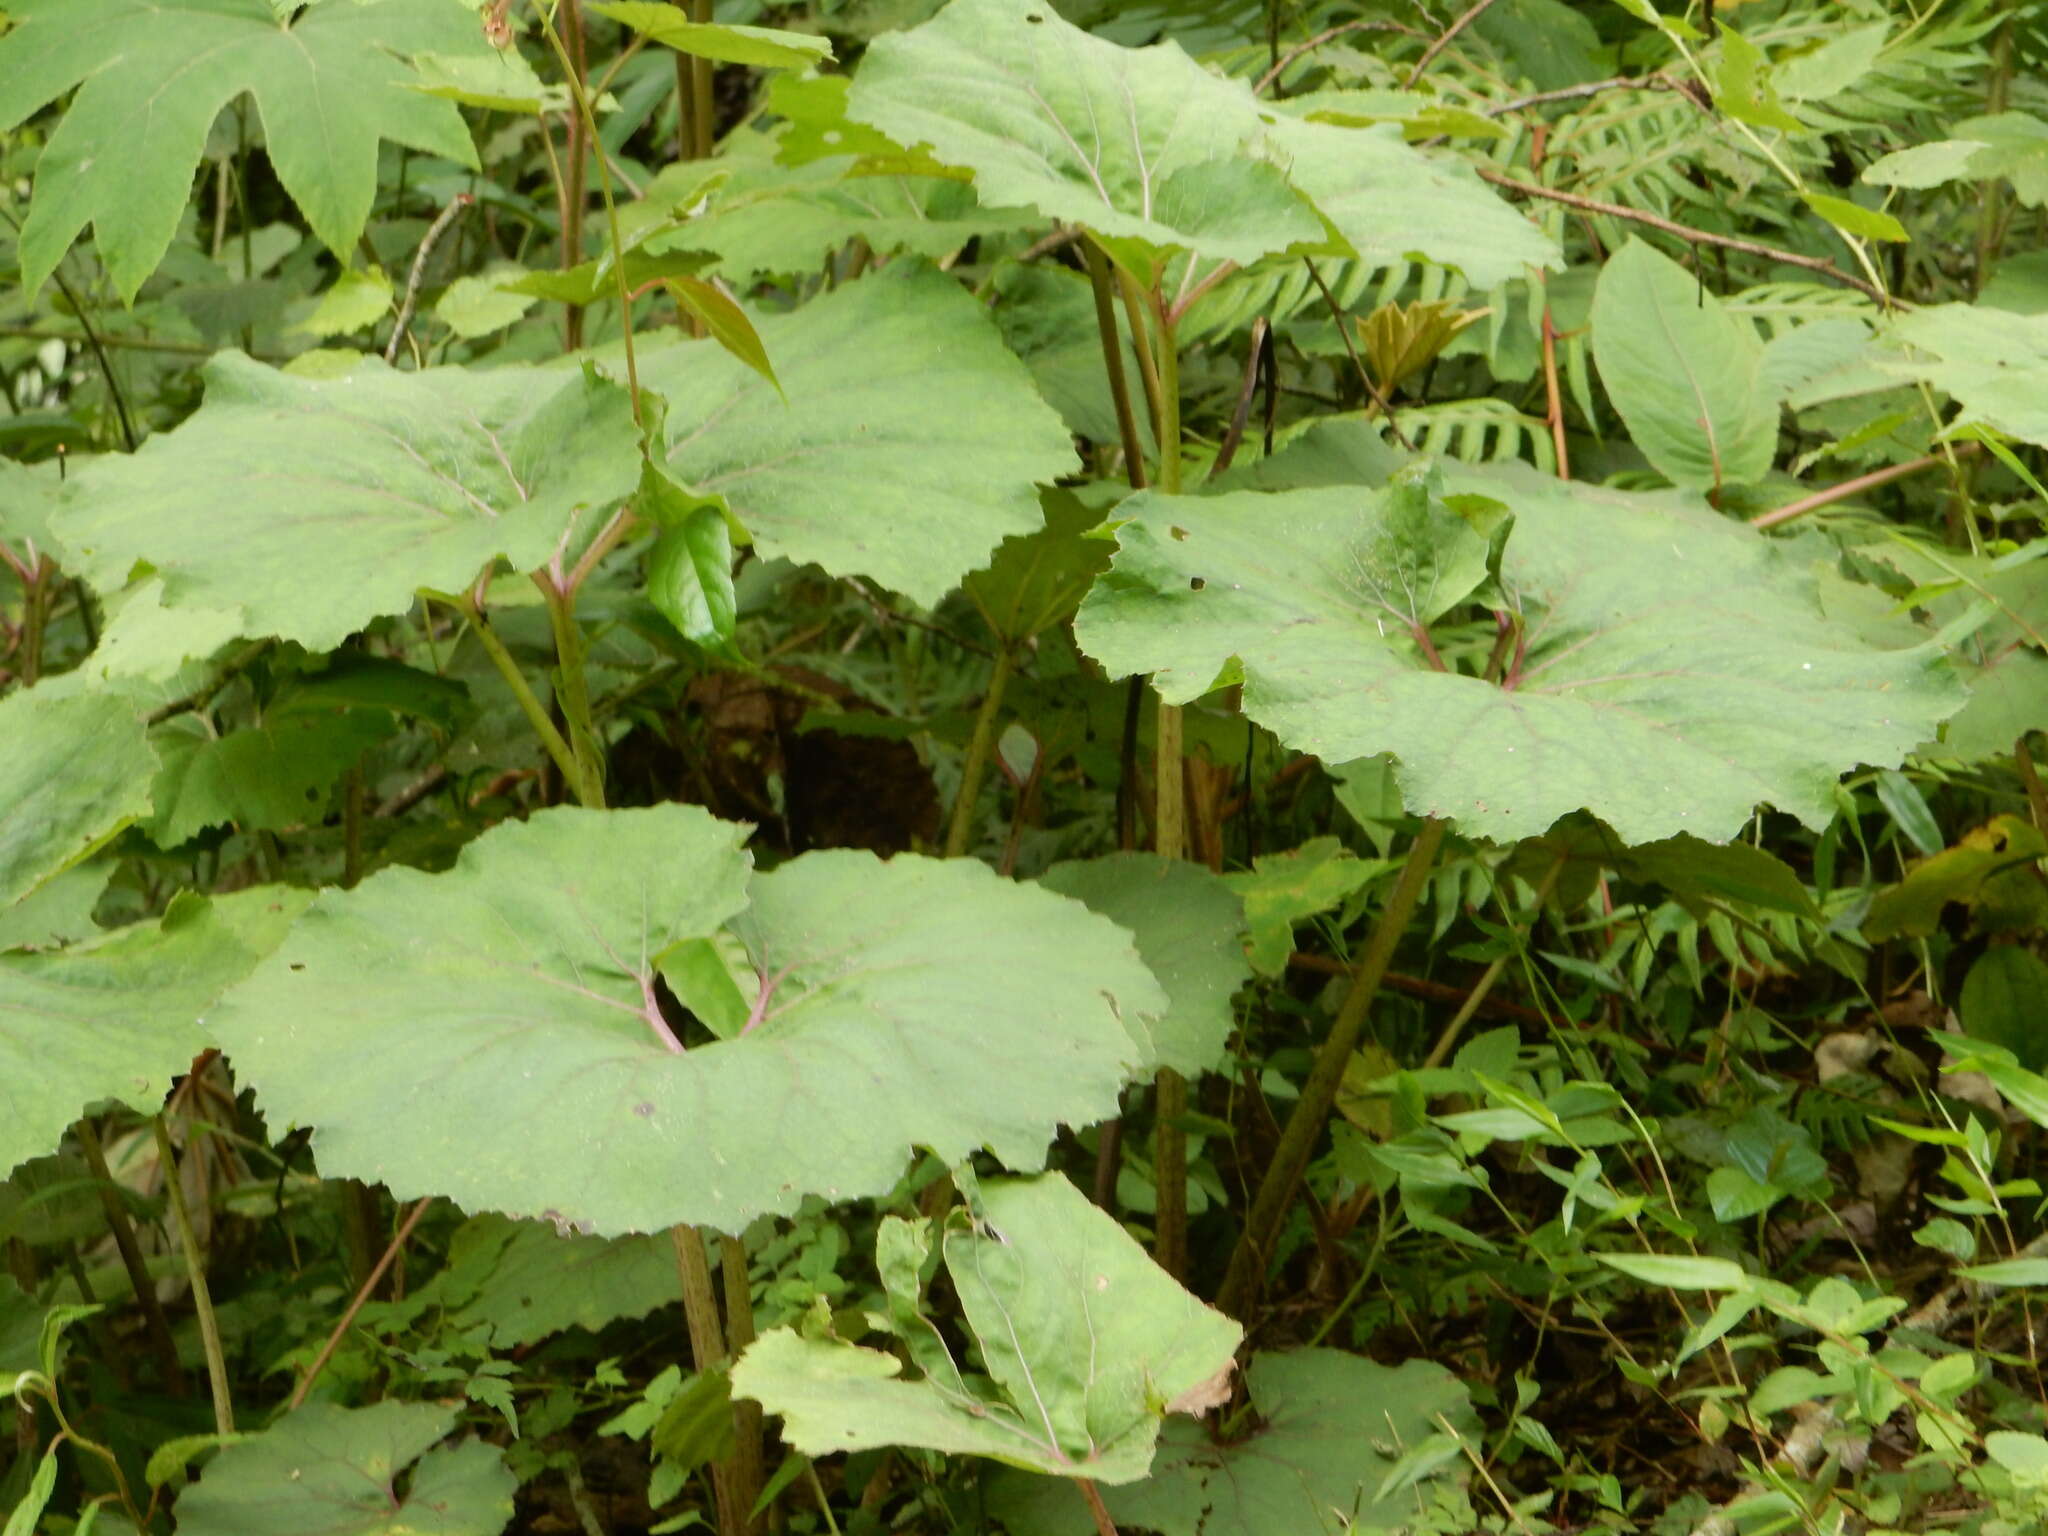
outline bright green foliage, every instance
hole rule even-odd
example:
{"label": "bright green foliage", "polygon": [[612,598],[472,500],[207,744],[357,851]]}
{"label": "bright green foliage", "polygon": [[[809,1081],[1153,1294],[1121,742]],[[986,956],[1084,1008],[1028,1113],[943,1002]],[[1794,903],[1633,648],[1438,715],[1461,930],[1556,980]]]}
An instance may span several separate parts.
{"label": "bright green foliage", "polygon": [[304,893],[270,889],[221,899],[243,910],[232,924],[203,899],[184,897],[162,919],[53,952],[0,955],[0,1166],[9,1169],[56,1146],[68,1124],[96,1101],[114,1099],[148,1111],[157,1108],[172,1077],[184,1072],[209,1041],[200,1019],[227,988],[243,978],[306,900]]}
{"label": "bright green foliage", "polygon": [[2038,208],[2048,203],[2048,123],[2026,112],[2015,111],[1963,120],[1953,124],[1951,137],[1925,142],[1885,155],[1864,169],[1862,180],[1881,187],[1926,188],[1961,181],[1981,182],[2001,178],[2008,180],[2022,205]]}
{"label": "bright green foliage", "polygon": [[[1474,1420],[1465,1387],[1440,1366],[1414,1359],[1392,1368],[1332,1349],[1254,1355],[1246,1373],[1256,1420],[1246,1436],[1218,1447],[1203,1425],[1169,1421],[1148,1482],[1107,1492],[1104,1499],[1118,1527],[1155,1530],[1166,1536],[1262,1536],[1272,1532],[1317,1530],[1330,1510],[1341,1511],[1356,1536],[1399,1536],[1419,1508],[1415,1482],[1456,1471],[1445,1463],[1463,1460],[1454,1434],[1469,1434]],[[1092,1529],[1085,1507],[1036,1482],[1006,1477],[998,1486],[995,1507],[1018,1536],[1082,1536]]]}
{"label": "bright green foliage", "polygon": [[405,54],[483,52],[476,20],[441,0],[362,0],[310,6],[282,27],[266,0],[15,0],[7,11],[16,28],[0,41],[0,129],[10,128],[75,85],[81,90],[41,157],[21,247],[24,286],[38,289],[88,221],[94,225],[98,251],[122,297],[132,300],[170,245],[209,131],[222,108],[246,91],[254,97],[275,171],[316,235],[338,254],[350,251],[363,229],[375,195],[379,142],[390,140],[476,167],[474,148],[454,104],[410,90]]}
{"label": "bright green foliage", "polygon": [[1961,701],[1936,652],[1871,650],[1819,617],[1810,572],[1762,539],[1677,496],[1632,496],[1515,473],[1459,472],[1445,482],[1454,494],[1494,498],[1515,510],[1499,578],[1524,634],[1503,686],[1434,669],[1418,637],[1486,577],[1487,541],[1466,518],[1418,484],[1177,498],[1148,494],[1123,504],[1117,562],[1080,611],[1079,640],[1113,674],[1149,670],[1163,697],[1185,701],[1242,677],[1245,712],[1296,748],[1334,761],[1392,751],[1408,808],[1501,840],[1536,834],[1569,810],[1591,809],[1626,843],[1690,832],[1714,841],[1729,836],[1761,801],[1822,827],[1832,815],[1835,776],[1860,762],[1895,763]]}
{"label": "bright green foliage", "polygon": [[157,767],[136,702],[117,692],[84,693],[30,690],[0,700],[0,740],[9,748],[0,758],[0,901],[14,902],[63,869],[87,857],[128,822],[150,810],[149,779]]}
{"label": "bright green foliage", "polygon": [[1633,239],[1602,267],[1593,305],[1594,354],[1611,399],[1647,459],[1676,485],[1708,491],[1755,482],[1769,472],[1777,440],[1777,403],[1760,385],[1764,352],[1753,328],[1700,288],[1698,280],[1645,243]]}
{"label": "bright green foliage", "polygon": [[406,611],[420,586],[459,592],[496,556],[522,569],[542,564],[572,531],[595,532],[604,512],[638,482],[636,431],[624,390],[590,372],[561,375],[518,369],[402,375],[370,360],[340,379],[299,380],[229,353],[208,366],[209,401],[187,426],[130,457],[103,460],[79,478],[79,492],[59,514],[60,528],[94,578],[118,587],[136,561],[147,561],[163,576],[165,605],[241,609],[247,633],[294,639],[311,648],[331,647],[377,616]]}
{"label": "bright green foliage", "polygon": [[688,21],[687,13],[657,0],[598,0],[589,9],[632,28],[669,48],[710,60],[767,67],[804,68],[831,58],[831,47],[825,38],[767,28]]}
{"label": "bright green foliage", "polygon": [[[274,956],[214,1012],[212,1025],[275,1119],[314,1125],[323,1168],[603,1235],[688,1222],[734,1231],[764,1212],[790,1211],[807,1192],[842,1200],[886,1191],[915,1145],[953,1159],[986,1144],[1013,1166],[1033,1167],[1056,1126],[1110,1112],[1120,1083],[1153,1063],[1146,1022],[1166,1005],[1122,933],[1073,903],[1004,883],[981,866],[823,852],[748,881],[741,828],[688,807],[602,813],[567,809],[496,829],[467,848],[450,875],[386,870],[353,892],[323,894]],[[664,1007],[655,983],[665,951],[729,924],[747,944],[757,1008],[736,1039],[696,1038],[681,1014]],[[990,991],[990,976],[1030,977],[1030,986]]]}
{"label": "bright green foliage", "polygon": [[1887,371],[1925,379],[1958,400],[1968,418],[2035,444],[2048,444],[2048,322],[2048,315],[2026,316],[1968,305],[1948,304],[1917,311],[1893,320],[1890,334],[1930,360],[1892,363]]}
{"label": "bright green foliage", "polygon": [[641,379],[667,396],[668,469],[697,492],[722,496],[762,552],[817,563],[836,575],[868,575],[917,600],[933,603],[1007,537],[1040,526],[1035,482],[1055,479],[1073,464],[1069,439],[971,300],[938,274],[924,271],[859,283],[758,328],[778,367],[784,394],[733,358],[702,342],[680,344],[642,355]]}
{"label": "bright green foliage", "polygon": [[1297,923],[1341,905],[1386,869],[1381,861],[1359,859],[1332,837],[1313,839],[1297,848],[1257,858],[1252,869],[1227,876],[1226,881],[1242,902],[1248,928],[1247,955],[1260,975],[1277,976],[1284,971]]}
{"label": "bright green foliage", "polygon": [[227,1447],[207,1466],[198,1485],[179,1496],[179,1528],[196,1536],[494,1536],[511,1521],[516,1480],[494,1447],[470,1438],[452,1446],[439,1444],[456,1427],[456,1412],[433,1404],[386,1401],[356,1410],[318,1402],[295,1411],[262,1433]]}
{"label": "bright green foliage", "polygon": [[973,170],[984,203],[1029,205],[1048,217],[1082,225],[1106,239],[1121,259],[1141,267],[1169,248],[1245,263],[1276,252],[1324,246],[1322,224],[1283,174],[1283,154],[1265,143],[1266,126],[1248,89],[1205,72],[1172,41],[1139,51],[1117,47],[1076,28],[1041,0],[957,0],[920,28],[878,40],[862,63],[850,97],[849,114],[907,146],[928,145],[941,161]]}
{"label": "bright green foliage", "polygon": [[1159,1064],[1192,1077],[1219,1068],[1236,1017],[1232,997],[1250,976],[1243,943],[1244,911],[1237,897],[1221,879],[1199,864],[1126,853],[1055,865],[1039,879],[1045,887],[1080,901],[1135,934],[1140,957],[1165,990],[1169,1007],[1152,1028]]}
{"label": "bright green foliage", "polygon": [[732,1373],[734,1392],[783,1417],[785,1439],[808,1455],[895,1444],[986,1456],[1047,1473],[1119,1484],[1145,1476],[1164,1414],[1206,1409],[1222,1399],[1241,1328],[1201,1304],[1156,1267],[1121,1227],[1056,1174],[1033,1180],[992,1180],[981,1186],[971,1225],[944,1234],[944,1258],[989,1378],[963,1376],[928,1320],[899,1304],[896,1327],[925,1335],[912,1349],[929,1363],[923,1379],[903,1380],[896,1356],[777,1330],[754,1343]]}
{"label": "bright green foliage", "polygon": [[1511,209],[1455,159],[1428,154],[1406,143],[1394,127],[1353,128],[1297,116],[1280,116],[1268,130],[1295,186],[1307,195],[1357,256],[1378,267],[1418,258],[1459,269],[1475,288],[1484,289],[1527,274],[1530,268],[1561,265],[1557,245],[1525,216]]}

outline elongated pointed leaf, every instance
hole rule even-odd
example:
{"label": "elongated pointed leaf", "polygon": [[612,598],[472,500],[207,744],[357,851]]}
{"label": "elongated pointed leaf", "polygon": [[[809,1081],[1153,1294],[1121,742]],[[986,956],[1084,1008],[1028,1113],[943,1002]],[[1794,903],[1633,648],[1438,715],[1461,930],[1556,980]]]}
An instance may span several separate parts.
{"label": "elongated pointed leaf", "polygon": [[224,899],[244,911],[225,913],[196,898],[180,897],[161,924],[140,924],[95,941],[54,952],[0,956],[0,1171],[55,1149],[66,1127],[94,1102],[115,1098],[145,1113],[158,1110],[171,1081],[211,1042],[199,1018],[220,994],[251,971],[264,945],[282,935],[282,925],[305,904],[304,893],[267,890]]}
{"label": "elongated pointed leaf", "polygon": [[1762,385],[1763,347],[1750,323],[1730,313],[1690,275],[1649,246],[1632,238],[1601,270],[1592,311],[1594,355],[1610,397],[1646,458],[1674,484],[1700,490],[1753,483],[1769,472],[1776,445],[1778,403]]}
{"label": "elongated pointed leaf", "polygon": [[908,147],[928,143],[939,160],[972,169],[985,204],[1032,206],[1047,215],[1144,248],[1178,247],[1243,263],[1293,247],[1320,247],[1326,238],[1321,222],[1285,179],[1282,158],[1264,144],[1265,125],[1247,85],[1206,72],[1173,43],[1128,50],[1076,28],[1042,0],[954,0],[935,19],[911,31],[879,38],[863,60],[850,96],[849,114]]}
{"label": "elongated pointed leaf", "polygon": [[241,608],[247,633],[294,639],[310,648],[329,649],[375,617],[406,611],[420,586],[459,591],[498,555],[524,570],[542,564],[572,526],[594,524],[597,513],[634,489],[640,468],[636,429],[624,389],[591,374],[508,368],[398,373],[372,360],[340,379],[301,380],[226,352],[207,365],[208,401],[188,423],[132,455],[101,459],[79,474],[57,521],[90,579],[120,587],[137,561],[148,561],[163,577],[165,607]]}
{"label": "elongated pointed leaf", "polygon": [[178,1495],[179,1529],[223,1536],[494,1536],[511,1521],[517,1480],[496,1448],[473,1438],[451,1446],[438,1444],[456,1427],[457,1410],[430,1403],[387,1401],[354,1410],[320,1402],[293,1411],[262,1432],[228,1446],[206,1467],[197,1485]]}
{"label": "elongated pointed leaf", "polygon": [[157,768],[137,702],[119,693],[91,693],[45,686],[0,698],[0,903],[12,903],[64,868],[81,860],[150,807],[150,785]]}
{"label": "elongated pointed leaf", "polygon": [[1228,1370],[1242,1329],[1202,1304],[1157,1267],[1121,1226],[1056,1174],[1032,1180],[990,1180],[981,1187],[980,1221],[945,1237],[945,1261],[993,1379],[972,1396],[956,1370],[904,1381],[894,1355],[775,1330],[755,1343],[733,1370],[733,1391],[784,1417],[784,1438],[808,1455],[896,1444],[993,1457],[1045,1473],[1123,1484],[1145,1476],[1163,1417],[1177,1399],[1193,1400]]}
{"label": "elongated pointed leaf", "polygon": [[1712,841],[1727,837],[1764,801],[1819,827],[1832,818],[1837,775],[1862,763],[1895,765],[1962,701],[1938,649],[1879,650],[1824,618],[1806,565],[1682,495],[1632,496],[1507,469],[1449,475],[1448,489],[1511,504],[1516,514],[1500,573],[1526,638],[1507,687],[1434,668],[1415,637],[1416,620],[1447,609],[1443,597],[1468,589],[1481,554],[1477,532],[1444,510],[1418,522],[1406,509],[1412,486],[1371,493],[1354,486],[1174,499],[1148,493],[1122,504],[1119,556],[1081,609],[1076,628],[1083,647],[1113,673],[1151,672],[1163,698],[1182,702],[1242,676],[1245,712],[1294,747],[1336,761],[1392,751],[1406,806],[1501,840],[1537,835],[1567,811],[1591,809],[1628,844],[1689,832]]}
{"label": "elongated pointed leaf", "polygon": [[285,27],[264,0],[11,0],[6,12],[15,26],[0,42],[0,131],[12,128],[77,84],[79,92],[42,152],[20,249],[24,286],[33,293],[88,222],[118,292],[131,301],[170,245],[214,121],[223,107],[247,91],[261,116],[268,161],[318,237],[337,253],[348,254],[361,233],[373,202],[380,144],[387,139],[476,168],[475,151],[455,104],[413,91],[403,55],[428,50],[456,56],[488,54],[477,20],[457,6],[413,0],[366,0],[308,7]]}
{"label": "elongated pointed leaf", "polygon": [[806,68],[832,57],[831,45],[824,37],[760,27],[689,21],[687,12],[660,0],[596,0],[589,9],[644,34],[655,42],[690,55],[716,61],[761,67]]}
{"label": "elongated pointed leaf", "polygon": [[1053,480],[1073,467],[1072,441],[979,308],[954,282],[927,269],[858,281],[785,317],[762,319],[756,329],[777,366],[787,400],[755,372],[707,342],[684,343],[641,355],[641,381],[668,397],[668,468],[681,482],[725,499],[763,552],[820,564],[832,575],[868,575],[925,604],[935,603],[1007,536],[1035,531],[1042,523],[1035,483]]}
{"label": "elongated pointed leaf", "polygon": [[[1161,1014],[1165,1000],[1121,932],[1075,903],[1005,882],[980,864],[815,853],[748,881],[743,828],[686,807],[628,811],[554,810],[479,838],[446,876],[388,869],[351,892],[325,892],[275,955],[217,1009],[212,1025],[276,1122],[313,1125],[322,1169],[607,1235],[689,1222],[735,1231],[762,1212],[788,1212],[805,1193],[846,1200],[885,1192],[916,1145],[955,1159],[986,1145],[1014,1166],[1036,1166],[1055,1127],[1113,1113],[1119,1084],[1152,1062],[1145,1018]],[[760,978],[757,1015],[726,1041],[666,1009],[657,985],[665,952],[731,924]]]}

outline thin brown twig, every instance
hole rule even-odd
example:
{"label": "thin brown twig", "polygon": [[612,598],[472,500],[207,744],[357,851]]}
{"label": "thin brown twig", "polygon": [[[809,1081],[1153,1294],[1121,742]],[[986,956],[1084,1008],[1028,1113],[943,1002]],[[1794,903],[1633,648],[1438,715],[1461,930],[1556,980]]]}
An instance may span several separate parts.
{"label": "thin brown twig", "polygon": [[1482,116],[1499,117],[1531,107],[1563,101],[1584,99],[1616,89],[1667,90],[1676,88],[1671,80],[1661,74],[1642,77],[1619,76],[1535,93],[1485,107]]}
{"label": "thin brown twig", "polygon": [[1427,47],[1408,77],[1406,87],[1412,89],[1435,58],[1469,26],[1487,10],[1496,0],[1475,0],[1477,1],[1456,19]]}
{"label": "thin brown twig", "polygon": [[287,1404],[287,1412],[302,1406],[311,1389],[337,1350],[348,1329],[402,1249],[435,1197],[429,1194],[416,1202],[337,1322],[320,1352],[294,1390]]}
{"label": "thin brown twig", "polygon": [[1395,417],[1392,407],[1371,377],[1353,342],[1345,313],[1311,259],[1304,257],[1304,263],[1330,311],[1340,337],[1366,391],[1385,419],[1392,434],[1403,449],[1412,453],[1416,446],[1406,436]]}
{"label": "thin brown twig", "polygon": [[1503,189],[1560,203],[1583,212],[1614,217],[1655,228],[1693,244],[1711,245],[1806,269],[1859,292],[1888,307],[1905,307],[1902,302],[1862,279],[1842,271],[1825,259],[1806,256],[1747,239],[1699,230],[1650,213],[1509,177],[1484,166],[1477,166],[1477,173],[1485,180]]}
{"label": "thin brown twig", "polygon": [[1382,20],[1356,20],[1335,26],[1313,36],[1280,57],[1253,85],[1254,94],[1262,94],[1297,60],[1327,43],[1347,34],[1362,31],[1391,31],[1414,37],[1427,37],[1421,30],[1398,23]]}
{"label": "thin brown twig", "polygon": [[[1812,512],[1854,497],[1864,492],[1948,462],[1945,456],[1929,455],[1866,473],[1749,519],[1751,526],[1760,529],[1776,527]],[[1965,443],[1958,446],[1957,457],[1975,449],[1975,444]]]}
{"label": "thin brown twig", "polygon": [[414,311],[427,260],[446,230],[463,211],[474,204],[475,198],[467,192],[457,194],[431,224],[422,239],[411,266],[397,319],[385,349],[384,362],[394,364]]}

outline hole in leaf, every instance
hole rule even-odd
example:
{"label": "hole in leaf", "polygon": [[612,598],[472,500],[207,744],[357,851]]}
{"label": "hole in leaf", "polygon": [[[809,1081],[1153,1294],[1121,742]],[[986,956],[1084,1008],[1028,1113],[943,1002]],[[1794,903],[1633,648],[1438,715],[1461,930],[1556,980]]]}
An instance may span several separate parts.
{"label": "hole in leaf", "polygon": [[1205,579],[1197,576],[1190,579],[1189,585],[1191,590],[1196,591],[1200,591],[1204,589],[1206,585]]}

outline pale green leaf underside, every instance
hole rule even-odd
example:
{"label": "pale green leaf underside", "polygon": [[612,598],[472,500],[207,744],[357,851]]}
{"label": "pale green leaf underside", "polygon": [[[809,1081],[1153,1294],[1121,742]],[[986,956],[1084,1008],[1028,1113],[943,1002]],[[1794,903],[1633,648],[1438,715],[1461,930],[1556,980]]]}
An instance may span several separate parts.
{"label": "pale green leaf underside", "polygon": [[[850,1200],[886,1192],[917,1145],[956,1159],[985,1144],[1015,1166],[1036,1166],[1055,1127],[1113,1114],[1119,1085],[1152,1062],[1143,1023],[1164,1000],[1121,932],[1076,904],[1003,881],[979,864],[816,853],[749,880],[743,827],[672,806],[605,813],[562,808],[484,834],[445,876],[389,869],[350,892],[325,892],[280,949],[216,1010],[214,1029],[275,1122],[313,1125],[323,1170],[607,1235],[690,1222],[735,1231],[763,1212],[788,1212],[805,1193]],[[656,958],[677,941],[709,936],[729,921],[772,986],[759,1025],[732,1041],[677,1039],[655,992]]]}
{"label": "pale green leaf underside", "polygon": [[1243,941],[1245,914],[1238,896],[1204,865],[1139,853],[1118,853],[1101,858],[1056,864],[1040,877],[1041,885],[1081,902],[1135,934],[1140,955],[1166,991],[1169,1007],[1152,1027],[1160,1064],[1191,1076],[1218,1068],[1236,1020],[1233,997],[1251,975]]}
{"label": "pale green leaf underside", "polygon": [[370,360],[339,379],[294,378],[230,352],[207,365],[208,401],[191,420],[130,456],[102,458],[77,475],[56,522],[87,576],[102,587],[119,587],[139,560],[154,566],[163,578],[165,607],[241,608],[247,632],[329,649],[376,617],[406,611],[420,586],[460,591],[496,556],[523,570],[543,564],[570,528],[593,529],[602,510],[633,489],[639,477],[637,431],[624,389],[589,374],[510,367],[474,372],[450,368],[403,374]]}
{"label": "pale green leaf underside", "polygon": [[1633,239],[1601,269],[1592,310],[1594,356],[1611,399],[1646,458],[1674,484],[1701,490],[1752,483],[1768,473],[1776,447],[1778,402],[1763,386],[1763,347],[1750,323],[1726,310],[1718,298],[1703,291],[1699,280],[1644,243]]}
{"label": "pale green leaf underside", "polygon": [[114,693],[83,694],[44,686],[0,698],[0,904],[13,903],[60,870],[88,855],[127,823],[150,810],[150,784],[157,767],[137,702]]}
{"label": "pale green leaf underside", "polygon": [[1357,128],[1282,116],[1269,129],[1295,187],[1307,194],[1359,257],[1388,268],[1416,257],[1460,270],[1475,288],[1489,289],[1510,279],[1525,277],[1531,267],[1561,268],[1563,259],[1556,243],[1526,216],[1509,206],[1456,159],[1428,154],[1405,142],[1397,126]]}
{"label": "pale green leaf underside", "polygon": [[[1323,1530],[1331,1510],[1343,1511],[1346,1529],[1364,1536],[1389,1536],[1409,1529],[1419,1503],[1412,1487],[1376,1501],[1375,1494],[1402,1454],[1444,1430],[1440,1417],[1461,1433],[1470,1433],[1473,1419],[1465,1387],[1439,1364],[1411,1360],[1393,1368],[1334,1349],[1255,1354],[1245,1374],[1257,1412],[1246,1435],[1220,1447],[1202,1424],[1169,1420],[1147,1481],[1105,1492],[1105,1503],[1120,1528],[1156,1531],[1168,1536],[1256,1536]],[[1014,1536],[1088,1536],[1095,1528],[1084,1505],[1067,1490],[1006,1473],[991,1487],[991,1504]]]}
{"label": "pale green leaf underside", "polygon": [[115,1098],[143,1112],[155,1112],[172,1080],[210,1043],[200,1016],[227,987],[247,974],[284,919],[304,905],[304,894],[266,890],[225,898],[228,913],[186,898],[159,924],[142,924],[67,950],[0,956],[0,1172],[55,1149],[69,1124],[94,1102]]}
{"label": "pale green leaf underside", "polygon": [[668,398],[669,470],[686,485],[725,498],[763,553],[819,564],[834,576],[867,575],[925,605],[934,604],[1008,536],[1035,531],[1042,522],[1036,487],[1073,469],[1072,440],[974,300],[947,277],[925,269],[864,279],[782,317],[761,318],[756,326],[788,397],[709,342],[683,343],[641,354],[641,380]]}
{"label": "pale green leaf underside", "polygon": [[1125,503],[1118,558],[1083,606],[1076,628],[1083,647],[1114,675],[1150,671],[1163,698],[1179,702],[1209,691],[1234,657],[1242,663],[1245,712],[1293,747],[1333,762],[1391,751],[1409,810],[1454,818],[1466,831],[1503,840],[1533,835],[1570,810],[1591,809],[1630,844],[1688,832],[1715,841],[1731,836],[1761,801],[1819,827],[1832,817],[1837,776],[1862,763],[1894,765],[1962,702],[1959,688],[1934,649],[1876,650],[1824,620],[1811,571],[1759,535],[1678,494],[1629,495],[1506,468],[1449,475],[1449,490],[1490,496],[1514,509],[1502,574],[1526,618],[1529,645],[1513,690],[1427,667],[1384,583],[1364,582],[1355,552],[1381,539],[1392,493],[1347,486],[1176,499],[1147,494]]}
{"label": "pale green leaf underside", "polygon": [[[456,1409],[429,1403],[386,1401],[356,1410],[319,1402],[293,1411],[260,1433],[224,1448],[206,1467],[197,1484],[178,1494],[180,1530],[226,1536],[494,1536],[511,1521],[517,1480],[496,1448],[477,1440],[437,1445],[456,1426]],[[404,1495],[395,1492],[400,1473],[408,1473]]]}
{"label": "pale green leaf underside", "polygon": [[118,292],[131,300],[171,243],[210,129],[222,108],[246,91],[254,95],[270,164],[318,237],[337,253],[348,253],[364,227],[374,198],[380,142],[390,140],[476,168],[475,150],[455,104],[411,90],[404,54],[488,54],[476,17],[438,0],[362,0],[310,7],[288,28],[279,26],[267,0],[12,0],[6,11],[15,28],[0,40],[0,131],[12,127],[77,84],[79,92],[42,152],[20,249],[24,286],[33,293],[88,222]]}
{"label": "pale green leaf underside", "polygon": [[1051,1474],[1122,1484],[1145,1476],[1166,1404],[1226,1370],[1243,1330],[1201,1303],[1156,1266],[1122,1227],[1056,1174],[1032,1180],[991,1180],[982,1185],[984,1227],[947,1233],[944,1259],[1000,1395],[997,1401],[965,1396],[958,1386],[935,1379],[900,1379],[896,1356],[777,1330],[754,1344],[733,1371],[734,1392],[784,1417],[784,1438],[811,1456],[891,1444],[989,1456]]}
{"label": "pale green leaf underside", "polygon": [[880,37],[862,61],[849,98],[849,115],[907,146],[928,144],[940,161],[972,169],[986,205],[1024,205],[1106,236],[1246,263],[1275,252],[1324,245],[1324,226],[1284,178],[1284,158],[1264,144],[1266,125],[1246,83],[1212,76],[1172,42],[1129,50],[1079,30],[1040,0],[955,0],[934,19],[912,31]]}
{"label": "pale green leaf underside", "polygon": [[2028,315],[1964,304],[1947,304],[1920,309],[1893,319],[1892,334],[1915,350],[1912,360],[1883,364],[1887,372],[1923,379],[1956,398],[1970,418],[2033,444],[2048,444],[2048,315]]}

